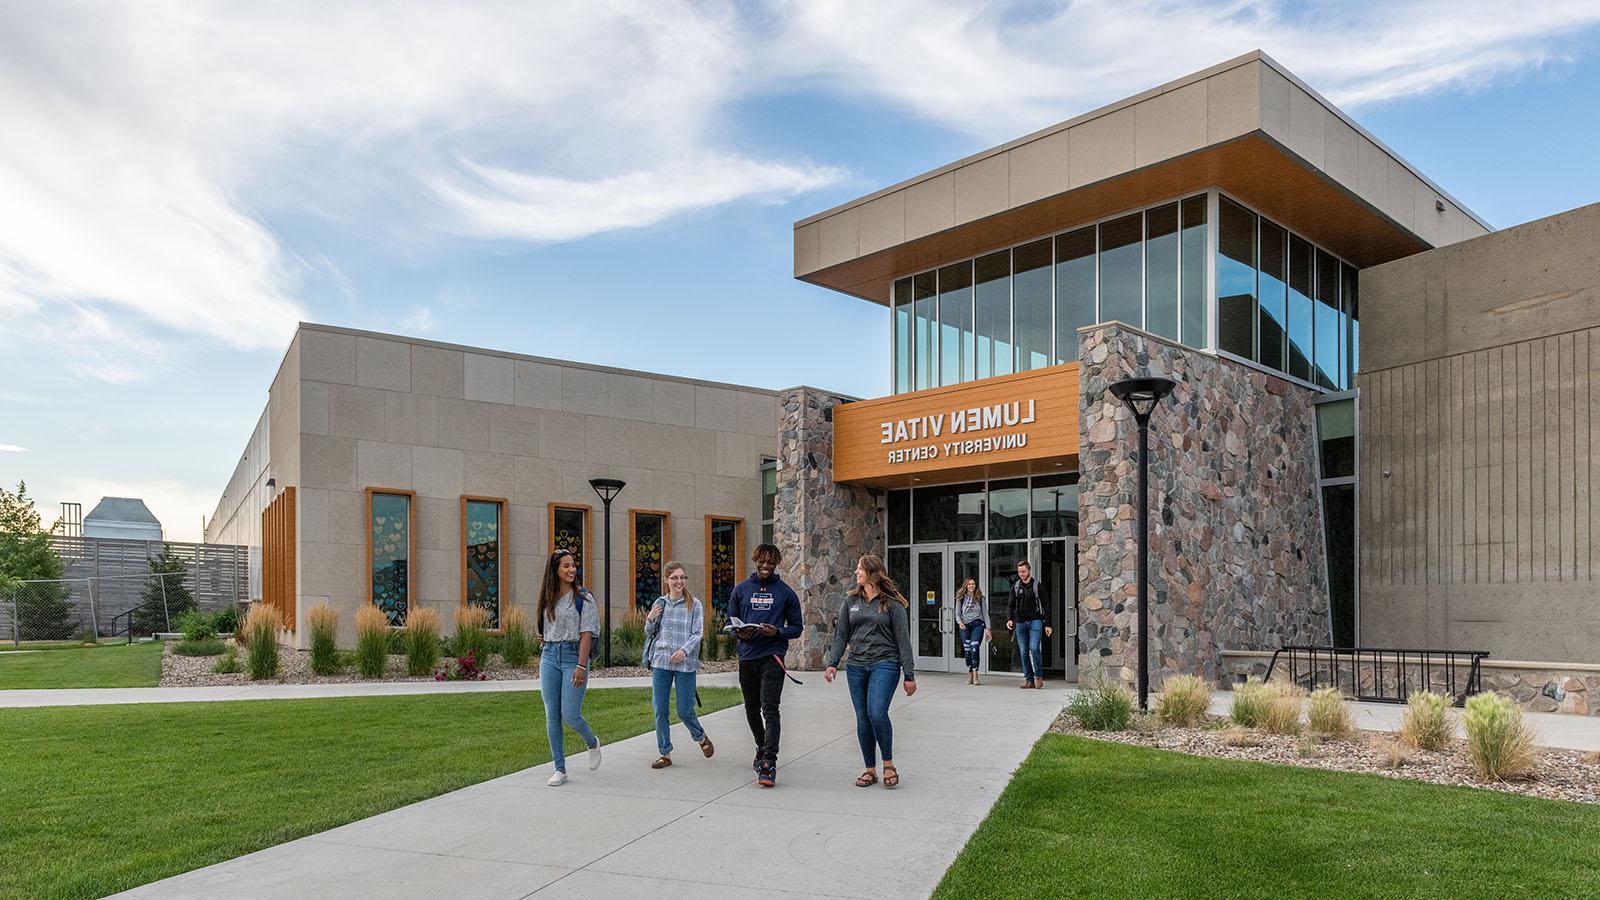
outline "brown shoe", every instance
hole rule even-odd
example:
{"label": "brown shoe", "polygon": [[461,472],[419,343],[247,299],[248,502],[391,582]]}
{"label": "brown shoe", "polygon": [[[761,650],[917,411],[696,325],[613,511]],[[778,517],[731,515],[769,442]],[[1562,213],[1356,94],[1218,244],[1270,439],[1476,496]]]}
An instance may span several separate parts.
{"label": "brown shoe", "polygon": [[698,742],[703,754],[707,758],[711,758],[714,754],[714,746],[708,735]]}
{"label": "brown shoe", "polygon": [[660,756],[656,761],[651,763],[651,769],[660,769],[672,765],[672,761],[669,756]]}
{"label": "brown shoe", "polygon": [[1030,681],[1026,680],[1018,686],[1022,689],[1027,689],[1031,688],[1034,684]]}

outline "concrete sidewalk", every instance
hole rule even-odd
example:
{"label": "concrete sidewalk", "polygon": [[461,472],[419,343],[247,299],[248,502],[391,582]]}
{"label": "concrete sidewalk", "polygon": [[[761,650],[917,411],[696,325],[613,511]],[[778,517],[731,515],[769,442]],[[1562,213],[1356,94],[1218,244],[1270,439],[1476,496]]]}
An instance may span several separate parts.
{"label": "concrete sidewalk", "polygon": [[[516,691],[539,691],[538,679],[475,681],[360,682],[311,684],[251,684],[215,687],[95,688],[33,690],[0,690],[0,708],[22,708],[60,706],[302,699],[336,697],[474,693]],[[596,677],[590,681],[590,688],[650,687],[650,677]],[[737,672],[701,675],[698,681],[701,686],[737,687]]]}
{"label": "concrete sidewalk", "polygon": [[850,783],[863,769],[844,677],[829,686],[813,671],[785,688],[782,755],[777,788],[764,790],[753,783],[751,738],[740,706],[704,718],[718,752],[705,760],[680,726],[674,727],[675,765],[657,772],[647,766],[657,756],[653,732],[606,747],[603,768],[591,774],[580,756],[569,759],[570,783],[558,789],[544,785],[553,768],[547,764],[141,888],[123,896],[172,898],[337,896],[352,898],[634,898],[926,898],[1068,696],[1059,681],[1041,691],[1018,690],[1015,680],[997,678],[975,688],[958,675],[923,675],[915,698],[897,693],[892,710],[896,761],[904,780],[897,789],[857,788]]}
{"label": "concrete sidewalk", "polygon": [[[1600,717],[1530,712],[1524,711],[1524,721],[1535,731],[1537,742],[1542,746],[1583,751],[1600,750]],[[1384,732],[1398,731],[1406,705],[1366,702],[1348,702],[1356,727],[1362,730]],[[1210,710],[1214,715],[1228,716],[1231,709],[1232,693],[1228,691],[1214,691]],[[1464,732],[1459,723],[1460,710],[1453,710],[1457,720],[1457,738],[1464,738]]]}

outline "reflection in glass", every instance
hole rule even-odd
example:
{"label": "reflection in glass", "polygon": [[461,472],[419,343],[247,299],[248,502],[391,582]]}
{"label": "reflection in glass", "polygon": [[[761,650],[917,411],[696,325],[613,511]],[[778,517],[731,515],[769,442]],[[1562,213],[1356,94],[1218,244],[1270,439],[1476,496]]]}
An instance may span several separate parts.
{"label": "reflection in glass", "polygon": [[633,513],[633,538],[632,557],[634,569],[633,576],[633,594],[636,607],[646,610],[664,593],[661,577],[661,570],[666,561],[664,544],[666,520],[663,516],[643,513]]}
{"label": "reflection in glass", "polygon": [[984,484],[978,483],[915,488],[913,500],[913,539],[917,543],[981,541],[984,536],[985,502]]}
{"label": "reflection in glass", "polygon": [[1345,376],[1342,381],[1342,386],[1347,389],[1355,387],[1354,375],[1359,369],[1357,269],[1345,264],[1342,268],[1341,287],[1341,320],[1343,327],[1341,331],[1345,338]]}
{"label": "reflection in glass", "polygon": [[1178,204],[1174,203],[1149,210],[1146,214],[1145,269],[1146,331],[1175,340],[1179,338],[1178,271],[1179,249],[1178,224]]}
{"label": "reflection in glass", "polygon": [[1001,251],[976,259],[975,264],[975,310],[977,341],[977,364],[976,377],[980,379],[1012,373],[1013,355],[1011,340],[1011,316],[1010,251]]}
{"label": "reflection in glass", "polygon": [[971,260],[942,268],[938,271],[940,331],[939,335],[940,363],[940,384],[949,385],[972,380],[975,362],[972,283],[972,264]]}
{"label": "reflection in glass", "polygon": [[1095,260],[1095,228],[1088,227],[1057,237],[1055,274],[1056,304],[1056,363],[1076,360],[1079,343],[1077,329],[1095,322],[1096,267]]}
{"label": "reflection in glass", "polygon": [[1256,359],[1254,336],[1256,313],[1256,215],[1249,210],[1225,198],[1219,198],[1219,250],[1217,260],[1218,320],[1218,348],[1246,359]]}
{"label": "reflection in glass", "polygon": [[938,385],[937,365],[936,278],[934,271],[915,275],[912,287],[915,335],[913,352],[915,373],[914,382],[917,391]]}
{"label": "reflection in glass", "polygon": [[1026,478],[1007,481],[997,481],[989,483],[989,539],[1025,539],[1028,535],[1028,490]]}
{"label": "reflection in glass", "polygon": [[1032,534],[1033,538],[1074,537],[1078,535],[1079,513],[1078,475],[1073,473],[1061,475],[1034,478],[1032,492]]}
{"label": "reflection in glass", "polygon": [[502,552],[500,532],[502,503],[491,501],[467,500],[465,507],[465,529],[464,552],[466,579],[465,588],[465,604],[482,608],[489,614],[488,628],[499,629],[501,586],[501,562]]}
{"label": "reflection in glass", "polygon": [[937,657],[942,656],[943,644],[940,610],[943,603],[943,551],[924,551],[917,553],[917,584],[914,592],[909,598],[916,622],[917,652],[920,656]]}
{"label": "reflection in glass", "polygon": [[1280,371],[1286,370],[1287,268],[1287,232],[1281,227],[1263,218],[1260,220],[1259,325],[1259,362]]}
{"label": "reflection in glass", "polygon": [[1013,284],[1016,354],[1016,371],[1026,371],[1047,366],[1051,363],[1051,239],[1046,239],[1016,248],[1013,252],[1014,271]]}
{"label": "reflection in glass", "polygon": [[1288,346],[1289,361],[1288,374],[1310,381],[1313,354],[1312,339],[1312,324],[1313,310],[1312,295],[1314,251],[1311,245],[1300,237],[1291,234],[1289,243]]}
{"label": "reflection in glass", "polygon": [[[913,586],[910,574],[910,563],[911,549],[903,548],[888,548],[885,559],[885,564],[890,578],[896,586],[909,600],[913,593]],[[829,611],[830,616],[837,610]]]}
{"label": "reflection in glass", "polygon": [[1335,647],[1352,647],[1356,646],[1355,625],[1356,578],[1355,486],[1351,484],[1322,487],[1324,524],[1326,537],[1330,608],[1332,621],[1332,634]]}
{"label": "reflection in glass", "polygon": [[893,545],[910,543],[911,519],[909,490],[890,490],[887,497],[887,543]]}
{"label": "reflection in glass", "polygon": [[1347,399],[1318,404],[1315,408],[1318,441],[1320,446],[1321,479],[1355,476],[1355,399]]}
{"label": "reflection in glass", "polygon": [[[981,591],[986,575],[981,566],[981,552],[977,550],[957,550],[952,553],[952,584],[958,594],[964,589],[966,581],[971,578]],[[959,660],[963,659],[965,654],[963,645],[958,634],[950,643],[952,659]],[[949,598],[950,602],[954,603],[954,598]]]}
{"label": "reflection in glass", "polygon": [[409,566],[411,523],[411,498],[406,495],[373,492],[370,496],[369,522],[370,526],[371,600],[386,616],[390,625],[396,627],[404,626],[409,609],[410,570]]}
{"label": "reflection in glass", "polygon": [[991,671],[1020,672],[1020,663],[1017,655],[1014,634],[1005,630],[1005,615],[1012,582],[1016,579],[1016,564],[1025,557],[1027,545],[1024,541],[1011,543],[992,543],[988,545],[989,561],[989,582],[984,588],[990,603],[994,640],[989,643],[989,663]]}
{"label": "reflection in glass", "polygon": [[1339,262],[1327,251],[1317,250],[1317,281],[1314,328],[1316,383],[1324,388],[1337,388],[1341,366],[1339,334]]}
{"label": "reflection in glass", "polygon": [[1104,322],[1114,320],[1142,328],[1144,324],[1142,305],[1142,215],[1138,213],[1100,224],[1100,276],[1099,321]]}
{"label": "reflection in glass", "polygon": [[584,578],[585,558],[585,509],[557,507],[552,513],[551,551],[565,550],[573,554],[578,570],[578,584],[587,584]]}
{"label": "reflection in glass", "polygon": [[711,596],[709,601],[711,608],[725,614],[732,591],[739,581],[739,569],[741,561],[738,554],[739,520],[712,519],[710,545],[708,549],[708,578]]}
{"label": "reflection in glass", "polygon": [[911,279],[907,278],[895,281],[893,298],[894,312],[892,320],[895,351],[895,393],[904,393],[912,390],[912,341],[913,337]]}
{"label": "reflection in glass", "polygon": [[1204,348],[1210,343],[1207,328],[1207,309],[1209,302],[1207,291],[1207,197],[1203,195],[1184,199],[1181,204],[1182,231],[1181,240],[1181,306],[1181,342],[1191,347]]}

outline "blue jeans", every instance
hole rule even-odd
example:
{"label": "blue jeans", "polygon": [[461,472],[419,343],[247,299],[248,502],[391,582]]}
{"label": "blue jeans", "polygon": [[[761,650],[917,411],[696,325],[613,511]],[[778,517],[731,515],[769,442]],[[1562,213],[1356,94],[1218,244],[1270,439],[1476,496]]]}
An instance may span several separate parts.
{"label": "blue jeans", "polygon": [[1042,680],[1042,667],[1041,644],[1044,621],[1036,619],[1029,621],[1020,621],[1015,623],[1015,630],[1025,681]]}
{"label": "blue jeans", "polygon": [[545,643],[542,650],[540,665],[540,692],[544,702],[548,739],[556,772],[566,772],[564,744],[563,723],[574,730],[583,740],[586,747],[595,747],[598,741],[586,720],[582,717],[581,709],[587,683],[582,687],[574,687],[570,681],[578,663],[578,644],[574,642]]}
{"label": "blue jeans", "polygon": [[676,710],[679,718],[687,728],[693,740],[697,742],[705,739],[705,732],[699,721],[694,708],[696,685],[696,672],[677,672],[655,666],[652,670],[652,697],[659,754],[663,756],[669,755],[673,749],[670,738],[668,706],[669,694],[675,685],[677,692]]}
{"label": "blue jeans", "polygon": [[847,665],[846,670],[849,689],[857,720],[857,735],[866,768],[876,767],[875,746],[885,761],[892,761],[892,727],[887,713],[900,675],[899,662],[886,661],[862,667]]}
{"label": "blue jeans", "polygon": [[980,666],[980,654],[986,623],[981,620],[976,620],[970,623],[965,623],[960,626],[960,632],[965,655],[966,664],[969,671],[977,671]]}

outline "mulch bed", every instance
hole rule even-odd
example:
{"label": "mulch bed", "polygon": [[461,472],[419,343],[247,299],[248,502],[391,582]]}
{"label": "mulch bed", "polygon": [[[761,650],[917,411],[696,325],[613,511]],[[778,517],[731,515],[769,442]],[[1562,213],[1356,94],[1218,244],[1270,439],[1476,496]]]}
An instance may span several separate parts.
{"label": "mulch bed", "polygon": [[1542,747],[1530,778],[1511,781],[1483,781],[1474,773],[1458,745],[1439,752],[1419,750],[1400,744],[1395,734],[1357,731],[1344,738],[1278,735],[1228,728],[1231,723],[1219,717],[1208,717],[1199,727],[1182,728],[1165,725],[1153,716],[1138,716],[1130,730],[1118,732],[1088,731],[1065,712],[1051,725],[1052,732],[1215,758],[1265,762],[1501,791],[1543,798],[1595,804],[1600,802],[1600,755]]}
{"label": "mulch bed", "polygon": [[[310,654],[280,647],[280,669],[278,677],[263,683],[290,684],[331,684],[370,681],[393,682],[430,682],[436,680],[431,676],[413,677],[406,674],[404,655],[389,655],[384,678],[364,679],[348,668],[336,675],[322,676],[310,672]],[[253,683],[247,673],[219,674],[211,670],[220,656],[188,657],[173,653],[171,641],[164,646],[159,687],[234,686]],[[538,657],[526,668],[508,667],[500,657],[492,655],[482,668],[487,680],[525,680],[538,678]],[[607,669],[596,669],[591,674],[596,678],[648,676],[651,670],[635,666],[614,666]],[[700,674],[737,671],[737,660],[701,661]],[[239,662],[246,663],[247,653],[238,647]],[[230,639],[225,644],[235,646]]]}

